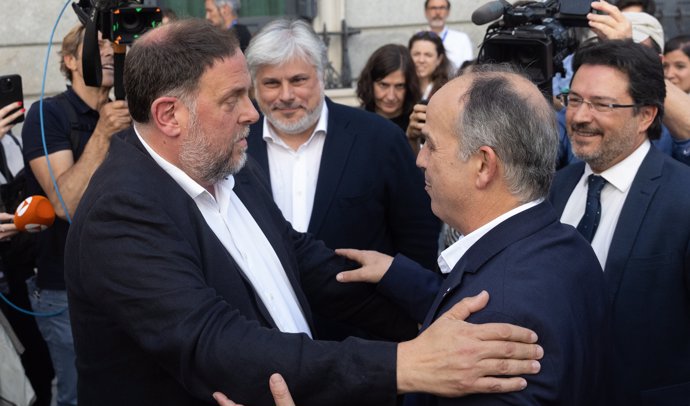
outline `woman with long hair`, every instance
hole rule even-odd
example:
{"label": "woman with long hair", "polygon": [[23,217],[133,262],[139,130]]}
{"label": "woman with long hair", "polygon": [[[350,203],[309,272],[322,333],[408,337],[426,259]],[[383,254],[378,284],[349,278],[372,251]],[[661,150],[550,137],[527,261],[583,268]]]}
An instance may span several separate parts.
{"label": "woman with long hair", "polygon": [[445,50],[442,40],[437,34],[432,31],[422,31],[413,35],[409,41],[408,47],[416,70],[422,92],[422,100],[427,100],[442,86],[449,80],[450,70],[450,64],[446,56]]}
{"label": "woman with long hair", "polygon": [[361,102],[361,106],[368,111],[374,112],[392,121],[403,129],[407,129],[410,114],[414,105],[420,98],[420,90],[414,64],[407,48],[402,45],[388,44],[379,48],[370,56],[361,73],[357,85],[357,95]]}

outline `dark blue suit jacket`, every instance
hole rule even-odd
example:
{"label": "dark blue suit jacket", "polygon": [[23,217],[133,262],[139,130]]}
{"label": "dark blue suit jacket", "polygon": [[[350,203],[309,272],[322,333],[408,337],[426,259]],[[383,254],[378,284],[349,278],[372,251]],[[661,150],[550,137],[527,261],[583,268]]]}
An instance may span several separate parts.
{"label": "dark blue suit jacket", "polygon": [[[219,389],[245,405],[273,405],[267,384],[270,373],[283,372],[299,405],[394,403],[396,345],[351,339],[342,343],[313,341],[304,334],[280,334],[271,316],[242,272],[207,224],[193,200],[154,162],[131,130],[124,140],[114,138],[107,158],[94,175],[74,217],[66,247],[66,276],[79,375],[79,405],[190,405],[213,404],[211,393]],[[295,232],[284,219],[256,174],[261,171],[252,160],[237,176],[234,189],[268,239],[281,262],[308,322],[312,319],[311,304],[327,317],[343,318],[376,329],[377,334],[395,333],[401,324],[393,305],[377,296],[372,286],[336,283],[335,274],[350,265],[309,235]]]}
{"label": "dark blue suit jacket", "polygon": [[[612,373],[609,405],[690,405],[690,168],[664,155],[652,147],[639,169],[620,214],[610,247],[604,270],[608,304],[612,312],[613,351],[610,355]],[[558,172],[552,187],[550,198],[558,213],[562,212],[576,184],[583,174],[585,163],[579,163],[567,167]]]}
{"label": "dark blue suit jacket", "polygon": [[486,308],[470,316],[467,321],[474,323],[506,322],[529,328],[537,333],[545,354],[538,375],[527,375],[528,387],[523,391],[504,394],[478,395],[452,399],[419,394],[406,396],[405,405],[582,405],[598,405],[603,398],[603,357],[607,340],[607,318],[601,268],[591,248],[573,227],[561,224],[550,204],[546,201],[504,221],[486,234],[470,248],[444,280],[399,255],[380,283],[378,289],[420,320],[424,316],[422,330],[463,298],[478,294],[482,289],[490,293],[490,301]]}
{"label": "dark blue suit jacket", "polygon": [[[440,222],[431,211],[429,197],[425,191],[422,172],[414,165],[414,156],[401,130],[389,121],[375,114],[334,103],[327,99],[326,104],[329,111],[326,140],[324,145],[310,223],[307,231],[331,248],[352,248],[374,250],[392,255],[403,253],[431,269],[436,267],[438,233],[440,229]],[[252,126],[248,140],[250,154],[268,174],[269,166],[265,142],[262,137],[264,116]]]}

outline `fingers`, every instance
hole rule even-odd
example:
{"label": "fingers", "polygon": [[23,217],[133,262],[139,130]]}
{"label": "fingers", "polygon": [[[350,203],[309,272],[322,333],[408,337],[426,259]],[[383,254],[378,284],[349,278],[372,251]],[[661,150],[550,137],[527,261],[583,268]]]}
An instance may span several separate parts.
{"label": "fingers", "polygon": [[478,379],[475,384],[479,393],[502,393],[520,391],[526,388],[528,382],[523,378],[518,377],[510,378],[484,377]]}
{"label": "fingers", "polygon": [[21,101],[17,101],[9,104],[1,108],[0,109],[0,119],[4,118],[8,113],[12,111],[21,107],[23,103]]}
{"label": "fingers", "polygon": [[340,248],[342,249],[336,249],[335,252],[338,255],[359,263],[362,264],[363,256],[363,250],[353,249],[346,249]]}
{"label": "fingers", "polygon": [[269,382],[269,386],[275,402],[275,406],[295,406],[294,402],[289,391],[287,384],[281,375],[275,372],[270,378]]}
{"label": "fingers", "polygon": [[343,283],[364,282],[371,283],[378,283],[380,278],[377,279],[373,273],[367,272],[367,268],[359,268],[354,270],[341,272],[336,275],[336,281]]}
{"label": "fingers", "polygon": [[225,396],[225,395],[220,392],[214,392],[212,396],[220,406],[243,406],[238,404],[237,404],[232,401]]}
{"label": "fingers", "polygon": [[454,306],[441,316],[455,320],[465,320],[471,314],[483,309],[488,303],[489,299],[489,294],[485,291],[481,291],[478,295],[465,298],[456,304]]}
{"label": "fingers", "polygon": [[478,338],[485,341],[494,340],[501,340],[518,342],[530,344],[536,343],[538,338],[534,331],[515,325],[502,323],[487,323],[485,324],[481,324],[471,325],[477,330],[472,333]]}
{"label": "fingers", "polygon": [[340,272],[335,278],[340,282],[361,282],[378,283],[385,274],[394,259],[387,255],[374,251],[370,251],[351,249],[337,249],[336,253],[344,257],[362,264],[362,267],[351,271]]}
{"label": "fingers", "polygon": [[122,100],[118,100],[104,104],[99,111],[100,118],[98,123],[104,127],[102,127],[105,134],[110,135],[126,128],[131,124],[131,117],[127,106],[127,102]]}
{"label": "fingers", "polygon": [[[10,124],[17,118],[24,114],[25,110],[24,108],[21,108],[23,102],[14,102],[0,109],[0,138],[6,134],[15,124]],[[8,113],[13,112],[10,114]]]}
{"label": "fingers", "polygon": [[0,213],[0,221],[14,220],[14,215],[9,213],[1,212]]}
{"label": "fingers", "polygon": [[589,13],[587,17],[589,21],[589,25],[601,39],[623,39],[632,37],[632,26],[630,22],[620,11],[617,7],[604,1],[596,1],[592,3],[592,8],[603,14]]}

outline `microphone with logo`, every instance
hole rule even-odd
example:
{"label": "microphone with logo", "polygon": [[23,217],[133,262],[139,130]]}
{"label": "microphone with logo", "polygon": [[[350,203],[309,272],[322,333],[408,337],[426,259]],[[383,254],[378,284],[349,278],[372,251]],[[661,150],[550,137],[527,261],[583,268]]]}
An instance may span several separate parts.
{"label": "microphone with logo", "polygon": [[39,232],[45,230],[53,224],[55,217],[55,212],[50,202],[45,196],[35,195],[27,198],[19,204],[14,215],[14,223],[18,231],[25,231],[31,233]]}

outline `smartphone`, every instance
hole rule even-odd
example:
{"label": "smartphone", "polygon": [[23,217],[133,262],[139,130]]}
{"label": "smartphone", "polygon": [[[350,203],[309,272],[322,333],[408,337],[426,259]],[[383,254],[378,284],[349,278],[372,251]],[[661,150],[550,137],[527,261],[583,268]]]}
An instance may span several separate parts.
{"label": "smartphone", "polygon": [[[0,76],[0,108],[1,108],[18,101],[23,102],[23,94],[21,76],[17,74]],[[16,124],[24,121],[24,113],[14,120],[11,124]],[[9,113],[12,114],[16,109]]]}

